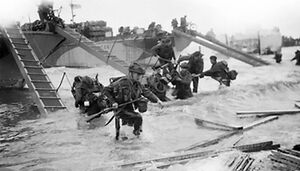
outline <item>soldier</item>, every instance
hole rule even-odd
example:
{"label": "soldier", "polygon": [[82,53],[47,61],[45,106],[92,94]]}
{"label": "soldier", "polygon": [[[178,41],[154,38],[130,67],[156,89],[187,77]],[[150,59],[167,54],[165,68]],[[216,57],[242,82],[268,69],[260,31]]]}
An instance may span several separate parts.
{"label": "soldier", "polygon": [[281,52],[277,51],[275,51],[275,55],[274,58],[276,62],[276,63],[280,63],[282,60],[282,56]]}
{"label": "soldier", "polygon": [[300,65],[300,52],[298,49],[295,53],[295,57],[291,59],[291,61],[296,60],[296,65]]}
{"label": "soldier", "polygon": [[164,69],[163,67],[163,77],[166,73],[170,72],[173,68],[172,59],[176,60],[174,51],[172,46],[172,42],[169,38],[165,38],[167,39],[164,39],[159,43],[153,47],[152,48],[151,50],[154,56],[159,56],[158,60],[159,62],[159,66],[163,66],[166,64],[168,64],[168,70],[166,70],[166,66]]}
{"label": "soldier", "polygon": [[[204,64],[202,56],[204,55],[199,51],[195,51],[192,55],[187,56],[183,56],[178,59],[178,63],[185,60],[188,60],[188,70],[192,75],[196,75],[202,73],[203,71]],[[197,93],[198,87],[199,77],[195,76],[197,77],[193,77],[192,82],[193,80],[193,92],[196,93]]]}
{"label": "soldier", "polygon": [[[145,74],[145,70],[137,63],[133,63],[133,64],[129,66],[129,72],[128,76],[120,77],[115,80],[108,86],[104,90],[106,95],[109,99],[113,107],[117,109],[115,112],[116,134],[116,138],[118,141],[120,127],[119,123],[119,119],[122,119],[122,125],[128,125],[134,127],[133,134],[137,136],[140,135],[142,123],[142,115],[134,110],[137,109],[141,112],[147,112],[147,103],[146,99],[142,99],[137,101],[135,101],[143,96],[150,100],[152,102],[157,103],[162,107],[162,102],[158,98],[158,97],[149,90],[142,85],[139,81],[141,76]],[[119,104],[129,103],[128,104],[119,108],[118,107]]]}
{"label": "soldier", "polygon": [[96,75],[96,79],[91,78],[87,76],[76,76],[74,79],[73,85],[71,91],[75,100],[75,107],[80,109],[81,112],[86,114],[89,115],[96,113],[102,110],[107,107],[107,98],[103,93],[104,86],[98,81],[97,76]]}
{"label": "soldier", "polygon": [[175,90],[173,95],[177,96],[176,97],[176,99],[185,99],[189,98],[193,96],[190,86],[190,84],[192,80],[192,75],[188,70],[189,66],[188,63],[182,63],[180,66],[181,70],[178,75],[174,80],[175,81],[171,82],[175,84]]}
{"label": "soldier", "polygon": [[221,85],[223,84],[227,86],[230,86],[230,80],[232,80],[236,79],[237,73],[235,70],[229,71],[228,65],[226,61],[217,62],[217,57],[215,56],[211,56],[210,59],[212,65],[210,69],[200,74],[200,78],[202,78],[205,76],[210,76],[214,79],[218,81],[220,84]]}

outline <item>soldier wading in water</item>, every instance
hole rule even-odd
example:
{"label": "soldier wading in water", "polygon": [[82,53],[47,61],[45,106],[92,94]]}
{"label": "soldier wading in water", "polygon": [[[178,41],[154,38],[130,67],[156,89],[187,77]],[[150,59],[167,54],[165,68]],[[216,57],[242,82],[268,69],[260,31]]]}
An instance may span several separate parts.
{"label": "soldier wading in water", "polygon": [[[149,90],[142,85],[139,81],[141,76],[145,74],[145,70],[137,63],[133,63],[133,64],[129,66],[129,74],[126,76],[117,78],[112,81],[110,85],[104,88],[104,92],[110,101],[112,105],[112,107],[116,108],[115,113],[116,135],[116,139],[119,140],[119,134],[120,126],[119,121],[122,120],[122,125],[134,126],[133,134],[137,136],[142,132],[142,124],[143,120],[140,113],[147,112],[147,107],[148,99],[154,103],[158,103],[162,108],[162,103],[156,95],[155,95]],[[129,103],[129,104],[122,106],[120,104]],[[134,111],[138,109],[139,112]],[[117,107],[120,105],[121,107]]]}

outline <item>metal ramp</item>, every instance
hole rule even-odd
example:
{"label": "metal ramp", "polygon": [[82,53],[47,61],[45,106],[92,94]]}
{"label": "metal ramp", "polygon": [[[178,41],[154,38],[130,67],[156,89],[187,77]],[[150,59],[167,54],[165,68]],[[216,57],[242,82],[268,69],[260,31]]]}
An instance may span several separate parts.
{"label": "metal ramp", "polygon": [[120,59],[115,56],[109,56],[109,53],[100,47],[94,42],[90,40],[84,36],[75,31],[74,29],[68,28],[63,29],[57,26],[56,27],[56,32],[62,36],[72,41],[72,42],[76,42],[78,45],[79,46],[85,50],[99,59],[105,62],[117,70],[125,74],[129,73],[128,72],[128,70],[129,64],[123,60]]}
{"label": "metal ramp", "polygon": [[[245,53],[235,49],[228,46],[223,43],[216,40],[210,39],[200,33],[193,31],[189,34],[182,32],[179,30],[174,29],[173,31],[172,31],[174,35],[186,38],[199,44],[204,46],[221,53],[225,55],[229,56],[253,66],[258,66],[269,65],[269,63],[268,62],[261,59],[252,55]],[[203,38],[202,39],[192,36],[193,35],[195,35],[201,38]]]}
{"label": "metal ramp", "polygon": [[41,114],[46,114],[49,112],[55,111],[61,109],[66,109],[50,80],[43,68],[34,52],[31,47],[29,43],[22,32],[19,26],[14,25],[3,28],[3,33],[6,38],[6,42],[9,47],[19,69],[29,88],[34,94],[34,100],[37,105],[38,109]]}

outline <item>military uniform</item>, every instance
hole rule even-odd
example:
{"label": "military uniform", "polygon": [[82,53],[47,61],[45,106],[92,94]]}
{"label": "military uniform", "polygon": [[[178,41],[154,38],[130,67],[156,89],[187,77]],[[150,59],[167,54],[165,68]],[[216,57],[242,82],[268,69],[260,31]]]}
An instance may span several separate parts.
{"label": "military uniform", "polygon": [[[151,50],[155,57],[157,54],[160,58],[158,59],[160,67],[166,64],[170,64],[168,65],[169,73],[173,68],[173,64],[171,62],[172,59],[176,60],[174,51],[172,45],[172,43],[170,39],[163,39],[161,43],[158,44],[151,48]],[[164,75],[168,72],[164,67],[163,74]]]}
{"label": "military uniform", "polygon": [[[178,59],[178,62],[185,61],[183,60],[188,60],[188,71],[192,74],[199,74],[203,72],[204,64],[202,57],[204,55],[200,53],[202,52],[197,51],[192,54],[193,55],[187,56],[183,56]],[[196,93],[197,93],[199,80],[199,77],[193,77],[192,81],[193,83],[193,92]]]}
{"label": "military uniform", "polygon": [[[72,89],[71,91],[75,100],[75,107],[79,107],[82,113],[86,113],[89,115],[96,113],[107,107],[107,98],[102,93],[104,86],[95,79],[93,79],[87,76],[81,77],[83,76],[76,76],[73,83]],[[98,93],[98,96],[97,96],[93,93]]]}
{"label": "military uniform", "polygon": [[210,76],[214,79],[220,82],[220,84],[223,84],[227,86],[230,86],[230,79],[228,74],[229,70],[228,66],[226,61],[220,61],[222,62],[218,62],[212,65],[210,69],[202,73],[201,73],[200,77],[206,76]]}
{"label": "military uniform", "polygon": [[[142,96],[147,98],[152,102],[156,103],[160,100],[153,93],[142,85],[139,81],[135,80],[128,76],[125,76],[118,79],[113,82],[108,86],[104,88],[105,95],[106,95],[112,104],[116,103],[121,104],[128,102],[133,101],[142,97]],[[124,125],[126,124],[135,128],[133,132],[135,135],[139,135],[141,130],[142,121],[142,117],[140,113],[136,112],[135,109],[139,109],[139,111],[145,112],[146,110],[140,108],[140,101],[136,101],[138,102],[131,103],[120,108],[115,112],[117,119],[119,118],[122,119],[122,124]],[[137,67],[141,66],[133,64],[129,68],[129,72],[135,72],[139,74],[144,74],[143,69]],[[118,139],[118,132],[116,138]],[[116,128],[117,132],[119,128]]]}
{"label": "military uniform", "polygon": [[175,88],[175,92],[177,93],[173,94],[176,96],[176,99],[186,99],[193,96],[190,86],[192,80],[192,76],[190,72],[188,70],[188,64],[186,63],[182,64],[180,66],[182,69],[179,73],[178,77],[174,79]]}
{"label": "military uniform", "polygon": [[296,65],[300,65],[300,52],[298,49],[295,53],[295,57],[291,59],[291,61],[296,60]]}

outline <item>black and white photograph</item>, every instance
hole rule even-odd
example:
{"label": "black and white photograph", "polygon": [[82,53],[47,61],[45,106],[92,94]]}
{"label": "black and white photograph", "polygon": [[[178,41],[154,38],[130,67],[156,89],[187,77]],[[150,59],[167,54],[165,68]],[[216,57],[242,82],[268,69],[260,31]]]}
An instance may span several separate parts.
{"label": "black and white photograph", "polygon": [[295,171],[300,170],[300,0],[0,0],[0,171]]}

